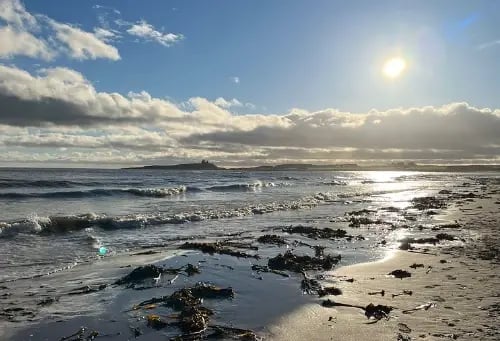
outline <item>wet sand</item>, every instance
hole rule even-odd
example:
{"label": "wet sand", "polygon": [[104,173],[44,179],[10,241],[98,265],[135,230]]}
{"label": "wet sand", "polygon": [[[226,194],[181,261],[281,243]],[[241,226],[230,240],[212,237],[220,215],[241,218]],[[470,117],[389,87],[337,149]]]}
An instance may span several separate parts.
{"label": "wet sand", "polygon": [[[416,250],[390,252],[386,258],[379,261],[344,267],[332,272],[332,284],[343,290],[343,295],[328,297],[338,303],[365,306],[370,303],[390,306],[394,308],[386,319],[368,320],[361,309],[341,306],[331,308],[320,306],[321,300],[307,305],[283,317],[269,328],[268,339],[273,340],[429,340],[500,340],[500,280],[498,251],[500,236],[498,194],[494,197],[469,201],[464,205],[459,205],[446,212],[447,217],[457,219],[468,231],[460,231],[466,235],[464,244],[450,245],[439,247],[427,245]],[[410,277],[400,279],[387,275],[398,268],[412,273]],[[354,282],[343,281],[352,278]],[[384,297],[380,292],[384,289]]]}

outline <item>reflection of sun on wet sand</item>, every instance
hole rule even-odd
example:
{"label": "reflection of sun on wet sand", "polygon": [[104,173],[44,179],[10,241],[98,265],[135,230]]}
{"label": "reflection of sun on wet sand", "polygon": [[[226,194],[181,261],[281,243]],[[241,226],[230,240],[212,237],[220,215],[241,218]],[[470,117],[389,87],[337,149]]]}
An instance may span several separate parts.
{"label": "reflection of sun on wet sand", "polygon": [[[498,272],[499,254],[499,204],[498,200],[489,198],[474,200],[466,200],[467,204],[449,213],[469,230],[470,237],[466,238],[467,244],[438,248],[433,246],[407,251],[396,251],[384,260],[344,267],[332,272],[331,280],[342,292],[342,296],[331,296],[326,307],[316,304],[309,304],[283,317],[270,328],[269,339],[274,340],[428,340],[499,340],[500,334],[497,328],[500,323],[500,276]],[[366,318],[364,310],[354,306],[365,307],[370,303],[392,307],[390,313],[379,320]],[[389,275],[393,270],[405,270],[412,276],[399,279]]]}

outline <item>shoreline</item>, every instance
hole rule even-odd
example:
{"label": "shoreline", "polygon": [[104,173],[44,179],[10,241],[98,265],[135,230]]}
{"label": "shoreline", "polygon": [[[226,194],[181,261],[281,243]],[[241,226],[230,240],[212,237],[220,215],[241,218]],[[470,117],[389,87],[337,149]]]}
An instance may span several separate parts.
{"label": "shoreline", "polygon": [[[55,317],[16,327],[16,334],[11,334],[14,340],[54,340],[54,332],[61,337],[71,335],[82,326],[108,336],[109,340],[119,340],[133,331],[142,333],[140,339],[153,340],[181,336],[170,327],[158,332],[147,323],[151,314],[168,319],[176,312],[159,306],[135,311],[136,304],[157,297],[166,297],[176,291],[193,288],[198,281],[213,283],[222,288],[234,287],[236,294],[231,300],[206,300],[203,307],[213,310],[214,314],[210,319],[211,328],[219,326],[248,331],[256,340],[263,336],[268,340],[357,340],[368,337],[374,340],[410,340],[417,337],[430,340],[453,339],[495,339],[500,335],[492,329],[498,319],[498,298],[496,290],[500,287],[494,264],[471,258],[482,247],[481,236],[489,227],[493,240],[498,241],[498,192],[494,186],[490,191],[486,189],[465,193],[443,193],[450,198],[415,201],[413,205],[429,205],[447,202],[449,207],[433,214],[422,231],[392,226],[396,236],[435,236],[437,231],[450,232],[454,235],[451,242],[437,243],[440,247],[417,243],[413,251],[395,251],[392,256],[374,262],[351,265],[328,271],[303,271],[283,269],[290,274],[286,279],[268,271],[254,271],[253,265],[267,266],[277,251],[281,254],[290,247],[297,255],[316,253],[319,245],[328,246],[328,240],[343,239],[347,248],[356,237],[354,230],[373,221],[372,213],[379,217],[380,212],[393,212],[393,206],[370,211],[363,205],[346,213],[342,222],[355,224],[352,235],[344,235],[345,231],[311,227],[307,229],[300,225],[265,229],[256,234],[227,236],[221,247],[231,249],[231,253],[206,253],[200,249],[175,245],[176,249],[197,250],[172,258],[156,261],[156,249],[145,251],[143,260],[135,259],[135,265],[154,264],[165,269],[180,268],[192,263],[202,271],[192,279],[188,276],[162,276],[160,283],[155,285],[141,283],[137,290],[111,284],[117,277],[125,275],[135,268],[129,265],[107,279],[103,290],[93,291],[87,296],[68,296],[68,286],[55,303],[43,309],[67,308],[73,298],[90,299],[108,304],[109,308],[99,315],[92,315],[83,310],[79,313],[56,316],[61,311],[53,310]],[[355,307],[323,307],[320,303],[329,299],[339,303],[365,307],[370,303],[394,307],[389,319],[367,320],[362,309]],[[300,280],[311,275],[319,280],[322,286],[336,287],[342,291],[342,295],[317,298],[318,288],[306,293]],[[279,233],[287,245],[259,244],[258,239],[265,233]],[[413,213],[399,208],[396,214],[402,218],[424,216],[430,209],[419,209]],[[372,239],[370,245],[386,253],[397,247],[392,242],[376,242]],[[397,279],[386,275],[397,268],[412,272],[411,278]],[[407,314],[401,312],[423,304],[430,304],[429,309]],[[440,223],[459,221],[458,227],[447,227]],[[411,289],[412,295],[404,294],[393,298],[391,294],[398,294]],[[480,283],[469,280],[479,275],[484,279]],[[483,303],[484,310],[470,309],[471,304],[476,307]],[[485,284],[491,292],[477,291]],[[423,264],[423,267],[409,268],[414,263]],[[464,313],[471,324],[462,323]],[[455,291],[463,295],[459,300],[454,296]],[[201,239],[200,242],[213,242],[215,239]],[[327,252],[340,252],[330,246]],[[275,321],[261,326],[262,321]],[[460,241],[467,232],[465,243]],[[481,323],[481,330],[473,329]],[[167,325],[173,325],[170,319]]]}
{"label": "shoreline", "polygon": [[[453,214],[474,232],[485,233],[483,238],[472,235],[463,245],[427,246],[415,251],[396,250],[380,260],[341,267],[329,273],[330,283],[342,290],[342,295],[325,297],[323,300],[308,304],[288,314],[269,326],[266,340],[282,341],[289,340],[399,340],[500,340],[500,291],[500,276],[498,272],[498,253],[491,259],[480,250],[487,247],[483,241],[494,239],[498,245],[500,234],[498,223],[498,201],[490,200],[489,212],[483,208],[486,199],[481,199],[482,206],[477,206],[477,202],[470,202],[464,207],[449,210],[444,213]],[[378,320],[368,320],[362,309],[342,306],[323,307],[320,303],[327,298],[336,303],[361,306],[382,304],[393,308],[388,317]],[[399,279],[387,274],[397,269],[408,271],[412,277]],[[354,279],[351,283],[342,279]],[[471,214],[472,207],[477,211]]]}

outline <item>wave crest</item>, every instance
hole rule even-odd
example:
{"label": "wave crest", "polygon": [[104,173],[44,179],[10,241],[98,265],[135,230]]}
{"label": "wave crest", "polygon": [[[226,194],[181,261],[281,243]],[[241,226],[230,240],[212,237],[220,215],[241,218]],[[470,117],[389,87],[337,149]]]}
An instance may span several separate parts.
{"label": "wave crest", "polygon": [[[20,192],[0,193],[0,199],[18,199],[41,198],[78,198],[102,196],[131,195],[145,197],[167,197],[184,193],[188,191],[187,186],[177,186],[179,187],[163,188],[139,188],[117,189],[96,189],[72,191],[41,192],[28,192],[30,193]],[[193,191],[196,191],[196,188],[189,188]]]}
{"label": "wave crest", "polygon": [[295,201],[274,202],[258,205],[249,205],[244,207],[228,209],[210,210],[180,213],[175,215],[159,214],[137,214],[115,217],[103,215],[97,215],[93,213],[79,215],[61,216],[41,217],[34,215],[24,220],[11,222],[0,222],[0,237],[6,237],[21,233],[43,234],[64,233],[71,231],[83,230],[96,227],[103,229],[118,229],[141,228],[149,226],[168,224],[180,224],[205,220],[222,219],[269,213],[280,211],[295,210],[305,208],[311,208],[323,203],[336,200],[337,196],[330,193],[316,193],[316,194],[305,197]]}

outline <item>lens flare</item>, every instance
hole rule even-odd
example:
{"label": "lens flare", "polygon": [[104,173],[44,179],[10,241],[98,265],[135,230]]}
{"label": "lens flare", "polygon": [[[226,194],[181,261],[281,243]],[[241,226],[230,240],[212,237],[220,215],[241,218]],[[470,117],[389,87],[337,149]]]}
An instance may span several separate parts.
{"label": "lens flare", "polygon": [[397,57],[396,58],[392,58],[386,61],[383,66],[382,71],[385,76],[393,79],[399,77],[406,68],[406,62],[403,58]]}

